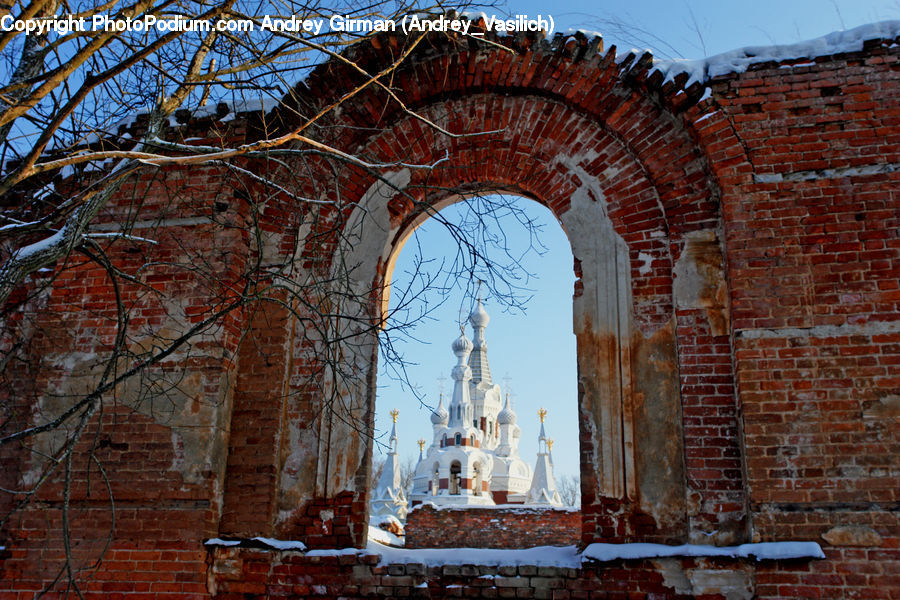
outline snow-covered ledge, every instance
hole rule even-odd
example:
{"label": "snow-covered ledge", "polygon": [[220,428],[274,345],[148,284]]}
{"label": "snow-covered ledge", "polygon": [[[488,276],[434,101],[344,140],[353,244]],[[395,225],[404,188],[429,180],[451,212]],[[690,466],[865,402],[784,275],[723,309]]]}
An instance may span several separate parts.
{"label": "snow-covered ledge", "polygon": [[809,542],[793,541],[789,542],[776,542],[754,543],[723,547],[687,544],[676,546],[646,543],[609,544],[597,543],[588,545],[582,553],[582,560],[604,562],[613,560],[670,557],[711,557],[754,558],[758,560],[800,559],[807,558],[824,559],[825,555],[817,542]]}
{"label": "snow-covered ledge", "polygon": [[[525,549],[450,548],[409,550],[390,547],[370,540],[366,549],[311,550],[304,554],[309,557],[360,555],[379,555],[381,565],[398,564],[423,564],[430,567],[449,565],[512,566],[527,565],[551,567],[578,568],[586,563],[606,562],[623,559],[638,559],[672,557],[705,557],[750,558],[757,560],[812,559],[824,559],[825,555],[818,543],[797,541],[757,543],[726,547],[687,544],[678,546],[643,543],[609,544],[597,543],[589,545],[580,553],[575,545],[562,547],[548,546]],[[281,541],[268,538],[254,538],[250,540],[225,540],[215,538],[204,541],[204,546],[245,547],[266,547],[278,550],[305,550],[302,542]]]}
{"label": "snow-covered ledge", "polygon": [[[893,40],[900,37],[900,20],[889,20],[862,25],[852,29],[833,32],[821,37],[792,44],[759,46],[750,46],[729,51],[706,58],[690,60],[681,59],[669,60],[654,60],[652,70],[660,71],[664,75],[666,80],[672,80],[678,74],[685,73],[689,76],[685,84],[685,88],[693,83],[705,83],[711,78],[732,73],[743,73],[752,65],[770,62],[780,63],[805,59],[813,61],[804,63],[789,65],[795,67],[813,65],[815,58],[863,50],[866,42],[872,40]],[[641,55],[644,51],[633,49],[628,52],[619,51],[619,60],[629,55]]]}
{"label": "snow-covered ledge", "polygon": [[264,537],[256,537],[252,538],[229,539],[213,538],[208,539],[203,542],[203,546],[214,547],[240,547],[264,549],[282,550],[305,551],[307,548],[303,542],[297,541],[287,541]]}

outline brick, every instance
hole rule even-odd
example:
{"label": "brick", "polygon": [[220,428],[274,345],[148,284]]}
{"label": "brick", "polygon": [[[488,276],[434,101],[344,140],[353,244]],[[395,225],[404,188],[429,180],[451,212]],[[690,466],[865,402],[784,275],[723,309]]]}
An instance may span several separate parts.
{"label": "brick", "polygon": [[[647,514],[639,503],[601,497],[592,406],[580,433],[585,502],[581,513],[502,516],[497,527],[475,527],[475,512],[446,511],[408,532],[408,546],[460,545],[456,531],[484,547],[634,541],[679,544],[690,538],[726,546],[747,541],[824,540],[825,561],[712,561],[701,568],[745,569],[759,597],[898,597],[898,504],[896,404],[900,360],[898,242],[898,51],[891,40],[802,65],[765,64],[709,81],[711,95],[699,104],[674,81],[662,85],[648,72],[624,72],[612,55],[582,58],[578,40],[555,51],[526,37],[500,38],[514,53],[435,39],[392,73],[391,87],[424,115],[459,131],[492,131],[490,135],[444,139],[371,90],[361,90],[320,128],[336,147],[389,164],[449,160],[429,170],[412,170],[409,189],[491,186],[518,191],[545,202],[557,218],[566,216],[579,193],[595,194],[587,176],[604,174],[602,204],[624,248],[630,334],[629,413],[620,420],[633,435],[635,497],[652,503],[641,487],[659,465],[647,428],[663,421],[679,431],[668,440],[683,452],[661,468],[687,483],[672,515]],[[374,556],[305,557],[302,553],[201,547],[202,540],[215,536],[300,538],[311,548],[363,547],[368,495],[348,476],[332,497],[285,498],[281,484],[313,474],[287,470],[323,463],[321,456],[284,452],[326,446],[319,441],[287,442],[293,424],[315,421],[323,407],[320,365],[282,290],[269,298],[228,315],[191,347],[154,365],[146,375],[191,399],[177,420],[109,401],[78,445],[72,485],[77,558],[91,564],[90,541],[105,539],[112,526],[108,509],[97,502],[86,452],[93,447],[112,477],[119,512],[108,555],[85,584],[89,596],[157,600],[206,597],[213,582],[222,600],[241,597],[423,596],[422,580],[454,597],[624,598],[673,596],[663,569],[651,561],[622,561],[559,573],[546,567],[378,567]],[[142,353],[146,333],[196,324],[238,290],[255,286],[255,247],[244,224],[258,215],[278,257],[327,274],[341,231],[296,237],[307,209],[273,195],[253,215],[239,188],[257,185],[218,165],[145,171],[126,181],[98,218],[98,226],[163,218],[151,249],[113,242],[106,253],[117,269],[140,278],[141,285],[122,279],[121,289],[130,313],[129,348]],[[48,410],[33,399],[83,394],[82,371],[100,370],[117,333],[115,292],[103,268],[79,259],[56,266],[52,278],[37,274],[5,308],[0,351],[25,343],[3,374],[0,397],[18,428]],[[62,485],[48,480],[38,500],[4,525],[0,597],[34,597],[59,569]],[[376,180],[374,175],[348,165],[336,178],[326,159],[310,157],[298,178],[300,196],[342,200],[347,215],[322,205],[322,228],[342,223]],[[252,142],[262,129],[242,115],[219,124],[194,119],[171,135],[236,145]],[[312,108],[342,94],[348,67],[334,63],[294,91]],[[16,488],[35,457],[11,444],[0,449],[0,488]],[[398,197],[388,204],[390,225],[398,231],[432,200],[424,194],[414,202]],[[387,38],[381,47],[363,42],[353,48],[367,67],[377,67],[397,50]],[[665,393],[678,398],[672,420],[647,409]],[[826,532],[850,527],[876,532],[840,540]],[[673,376],[660,390],[640,390],[661,371]],[[467,578],[498,574],[484,585],[447,588]],[[200,282],[188,272],[201,265],[216,276]],[[703,561],[673,558],[668,564],[690,570]],[[26,300],[41,281],[40,308]],[[335,456],[351,447],[332,439]],[[580,280],[575,295],[594,293]],[[695,235],[716,232],[704,245]]]}

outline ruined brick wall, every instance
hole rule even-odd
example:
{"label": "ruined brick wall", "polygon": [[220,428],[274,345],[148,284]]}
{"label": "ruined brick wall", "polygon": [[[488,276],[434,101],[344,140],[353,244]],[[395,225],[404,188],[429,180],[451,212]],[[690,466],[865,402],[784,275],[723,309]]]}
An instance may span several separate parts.
{"label": "ruined brick wall", "polygon": [[[760,597],[888,596],[900,567],[898,399],[900,395],[900,138],[897,44],[872,42],[863,51],[791,64],[764,64],[710,81],[712,95],[702,100],[703,87],[664,80],[642,56],[618,62],[586,41],[551,47],[523,37],[498,39],[516,52],[431,38],[392,81],[412,107],[454,131],[498,133],[449,139],[424,128],[373,88],[362,92],[319,132],[324,141],[378,163],[440,164],[428,172],[397,169],[382,174],[395,187],[381,185],[372,174],[345,164],[336,176],[315,161],[303,167],[322,177],[301,191],[307,197],[345,201],[348,215],[323,210],[323,224],[352,223],[352,206],[363,204],[381,233],[358,247],[363,289],[385,274],[385,248],[394,248],[428,208],[449,200],[440,190],[511,192],[541,201],[563,222],[575,253],[582,499],[580,542],[730,543],[810,539],[822,543],[827,560],[726,564],[727,577],[705,561],[626,561],[576,573],[515,571],[471,584],[472,572],[377,566],[368,557],[308,558],[243,550],[203,551],[201,541],[214,536],[271,536],[301,540],[314,549],[363,545],[371,451],[364,431],[371,430],[374,406],[374,347],[369,339],[350,354],[368,385],[348,391],[353,425],[328,415],[314,335],[275,297],[232,312],[198,342],[148,371],[155,388],[126,382],[108,393],[113,401],[90,421],[99,457],[107,468],[117,513],[110,551],[84,588],[89,593],[139,592],[151,597],[320,595],[491,594],[545,597],[550,585],[564,597],[596,592],[675,595],[719,591],[710,580],[745,586]],[[297,280],[326,267],[339,241],[298,227],[294,201],[275,195],[260,210],[262,249],[247,237],[249,184],[213,167],[150,171],[124,187],[99,224],[115,223],[128,214],[158,238],[153,247],[117,240],[106,249],[115,265],[139,279],[121,288],[136,330],[128,349],[138,356],[151,333],[175,337],[249,283],[240,277],[255,258],[294,260]],[[91,388],[115,335],[114,290],[101,266],[79,259],[65,265],[51,287],[14,310],[3,349],[16,348],[9,391],[17,426],[27,427]],[[57,478],[23,511],[3,526],[0,596],[4,600],[39,590],[59,571],[62,556],[60,484]],[[76,462],[72,516],[78,566],[92,565],[111,527],[110,506],[98,470]],[[260,137],[252,119],[191,124],[181,135],[215,143],[214,131],[229,130],[231,144]],[[320,68],[299,101],[318,106],[340,91],[333,82],[353,80],[340,64]],[[3,448],[2,487],[35,478],[31,455]],[[393,37],[380,46],[351,49],[360,64],[374,68],[399,49]],[[192,259],[215,270],[220,286],[187,277],[183,267]],[[286,108],[282,128],[293,124]]]}
{"label": "ruined brick wall", "polygon": [[485,508],[481,507],[459,508],[447,507],[439,509],[430,504],[424,504],[411,511],[407,516],[405,527],[405,546],[410,548],[447,547],[526,548],[538,546],[565,546],[577,543],[581,536],[581,513],[576,510],[545,507]]}
{"label": "ruined brick wall", "polygon": [[648,598],[667,599],[704,598],[710,600],[752,597],[752,570],[737,561],[724,559],[701,559],[619,560],[595,564],[584,564],[579,568],[522,564],[498,566],[468,564],[435,566],[419,563],[381,565],[376,555],[345,553],[341,555],[306,557],[299,553],[262,551],[246,549],[218,549],[211,552],[211,592],[215,600],[247,600],[306,597],[351,598],[383,597],[388,598],[526,598],[563,600],[585,598]]}
{"label": "ruined brick wall", "polygon": [[828,596],[840,596],[846,584],[872,590],[897,589],[897,579],[889,574],[900,571],[900,487],[898,483],[900,395],[900,139],[897,102],[898,56],[895,50],[874,49],[787,70],[770,65],[717,84],[717,96],[745,150],[752,172],[722,199],[738,400],[743,420],[743,440],[753,540],[813,539],[822,542],[835,565],[788,575],[765,570],[758,575],[760,596],[802,595],[813,588]]}
{"label": "ruined brick wall", "polygon": [[[73,453],[68,513],[72,570],[92,573],[81,589],[99,596],[115,593],[174,593],[186,598],[205,596],[205,554],[196,541],[218,533],[221,491],[239,334],[239,314],[229,314],[213,327],[203,327],[204,318],[230,302],[230,287],[249,255],[241,229],[229,225],[240,219],[221,172],[212,167],[147,172],[128,181],[96,220],[98,231],[114,231],[117,224],[127,222],[155,244],[109,238],[100,245],[112,264],[134,278],[113,282],[103,265],[75,253],[53,278],[33,280],[26,293],[40,289],[16,329],[3,331],[17,342],[0,394],[20,407],[14,426],[42,424],[79,402],[86,410],[85,432]],[[0,568],[0,590],[42,591],[63,570],[63,464],[59,465],[28,506],[3,524],[0,545],[7,547]],[[26,441],[15,458],[22,476],[11,488],[26,489],[41,480],[42,453],[58,452],[63,437],[58,434]],[[98,405],[88,396],[101,384],[118,331],[117,294],[125,308],[130,330],[107,381],[137,364],[153,359],[140,375],[111,387]],[[176,339],[197,327],[189,342],[160,357],[153,356],[155,342]],[[190,277],[201,264],[209,278]],[[79,421],[66,423],[69,434]],[[87,460],[91,449],[96,460]]]}

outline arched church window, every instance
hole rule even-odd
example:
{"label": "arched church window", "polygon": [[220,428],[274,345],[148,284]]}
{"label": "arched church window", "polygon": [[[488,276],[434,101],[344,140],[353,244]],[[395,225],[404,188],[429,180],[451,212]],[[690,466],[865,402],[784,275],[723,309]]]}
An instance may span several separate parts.
{"label": "arched church window", "polygon": [[[513,503],[523,502],[531,483],[531,470],[527,465],[533,461],[536,453],[530,446],[536,436],[534,413],[530,406],[522,405],[520,414],[528,436],[527,443],[517,449],[518,436],[514,436],[518,429],[514,423],[503,426],[504,445],[497,445],[501,438],[497,414],[502,407],[503,386],[486,378],[490,376],[486,353],[473,357],[471,352],[467,360],[474,365],[472,378],[465,382],[454,379],[451,383],[455,389],[449,395],[442,378],[438,379],[442,402],[438,411],[428,414],[424,411],[426,417],[431,417],[430,422],[420,428],[424,433],[428,425],[433,425],[444,453],[440,461],[440,473],[432,473],[425,462],[417,474],[418,482],[431,480],[431,495],[428,486],[421,485],[409,495],[413,503],[433,502],[437,505],[488,505],[507,502],[511,496]],[[560,303],[543,298],[548,307],[545,319],[565,314],[568,310],[566,304],[571,305],[572,290],[577,280],[569,267],[573,264],[572,253],[564,234],[560,228],[560,250],[564,251],[560,263],[563,268],[553,267],[554,282],[553,290],[565,290]],[[497,367],[517,366],[517,353],[526,351],[525,346],[515,333],[517,326],[512,326],[512,335],[502,335],[499,328],[492,330],[497,342],[496,348],[505,348],[506,352],[495,351]],[[480,292],[473,285],[462,286],[464,299],[458,302],[454,299],[454,312],[459,314],[451,319],[441,319],[446,322],[463,317],[466,310],[476,303],[472,295],[490,295],[487,286]],[[477,468],[472,463],[478,458],[505,451],[512,452],[521,451],[521,459],[517,452],[502,470],[504,476],[492,477],[492,463],[479,462]],[[430,378],[442,368],[449,368],[451,361],[458,362],[460,357],[451,359],[444,350],[435,353],[433,363],[438,365],[417,373],[417,379]],[[422,257],[417,254],[411,265],[403,265],[403,259],[393,264],[391,272],[396,278],[391,280],[392,285],[408,285],[401,277],[414,271],[416,262]],[[483,344],[491,332],[477,331],[472,321],[475,309],[471,308],[472,312],[462,324],[467,339],[474,349],[476,334]],[[577,374],[572,367],[572,376],[566,378],[567,383],[555,383],[553,387],[563,386],[567,397],[577,397]],[[558,370],[569,368],[575,364],[575,352],[571,350],[560,363]],[[523,404],[543,395],[536,386],[521,397]],[[436,328],[435,339],[440,341],[443,329],[451,329],[447,337],[460,335],[449,326]],[[489,310],[500,309],[500,298],[484,300],[496,305]],[[553,329],[564,331],[566,340],[575,337],[564,327]],[[570,313],[563,321],[565,326],[571,326],[572,318]],[[554,345],[553,358],[563,355]],[[462,476],[462,461],[466,461],[466,477]],[[465,369],[456,370],[452,373],[458,377]],[[382,299],[401,298],[400,293]],[[576,452],[576,460],[570,460],[567,464],[578,465]],[[497,316],[497,324],[506,321]],[[494,378],[500,372],[495,367]],[[392,313],[383,305],[387,315]],[[474,432],[481,430],[481,438]],[[529,375],[526,368],[523,378]],[[469,434],[462,433],[470,427]],[[431,246],[430,242],[420,247]],[[448,407],[448,396],[452,401]],[[518,462],[524,466],[518,469]],[[526,330],[524,324],[519,329]],[[505,382],[506,389],[511,386]],[[422,227],[427,227],[428,220]]]}
{"label": "arched church window", "polygon": [[461,470],[461,466],[458,461],[454,461],[450,467],[450,495],[460,495],[460,485],[461,481],[460,476]]}

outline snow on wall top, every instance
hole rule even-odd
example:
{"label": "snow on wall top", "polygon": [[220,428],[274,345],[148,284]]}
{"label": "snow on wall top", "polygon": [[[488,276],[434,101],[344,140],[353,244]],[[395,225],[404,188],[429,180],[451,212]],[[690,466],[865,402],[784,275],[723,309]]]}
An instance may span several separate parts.
{"label": "snow on wall top", "polygon": [[390,548],[370,539],[366,551],[381,555],[380,564],[413,563],[423,563],[429,566],[473,564],[486,565],[527,565],[577,568],[584,562],[606,562],[621,559],[638,559],[664,557],[709,557],[754,558],[758,560],[801,559],[824,559],[825,555],[817,542],[777,542],[742,544],[738,546],[724,547],[686,544],[678,546],[644,543],[607,544],[601,543],[589,544],[580,554],[575,546],[545,546],[523,549],[448,548],[432,549],[414,549]]}
{"label": "snow on wall top", "polygon": [[[686,73],[690,76],[684,87],[696,82],[703,83],[712,78],[731,73],[743,73],[753,64],[812,58],[862,50],[865,41],[878,39],[893,40],[900,36],[900,20],[889,20],[863,25],[852,29],[833,32],[821,37],[788,45],[750,46],[733,50],[706,58],[693,60],[654,60],[653,67],[664,75],[666,80],[671,80],[680,73]],[[639,55],[643,53],[637,50],[630,50],[632,54]]]}
{"label": "snow on wall top", "polygon": [[464,511],[479,510],[483,509],[493,511],[502,511],[507,514],[512,513],[535,513],[558,512],[580,512],[580,506],[531,505],[515,504],[475,505],[439,505],[430,501],[426,501],[413,507],[410,512],[428,507],[436,511]]}
{"label": "snow on wall top", "polygon": [[[580,554],[575,546],[545,546],[523,549],[448,548],[426,549],[410,549],[391,547],[369,538],[366,550],[351,548],[327,550],[313,550],[306,553],[307,557],[319,557],[353,555],[380,555],[380,565],[413,563],[434,566],[473,564],[482,565],[527,565],[578,568],[585,562],[606,562],[621,559],[636,559],[666,557],[711,557],[754,558],[758,560],[805,559],[824,559],[825,555],[817,542],[774,542],[743,544],[738,546],[724,547],[685,544],[679,546],[645,543],[610,544],[600,543],[589,544]],[[278,550],[303,550],[301,542],[289,542],[264,538],[253,538],[265,546]],[[226,541],[216,538],[204,541],[207,546],[232,546],[242,543],[238,541]]]}

